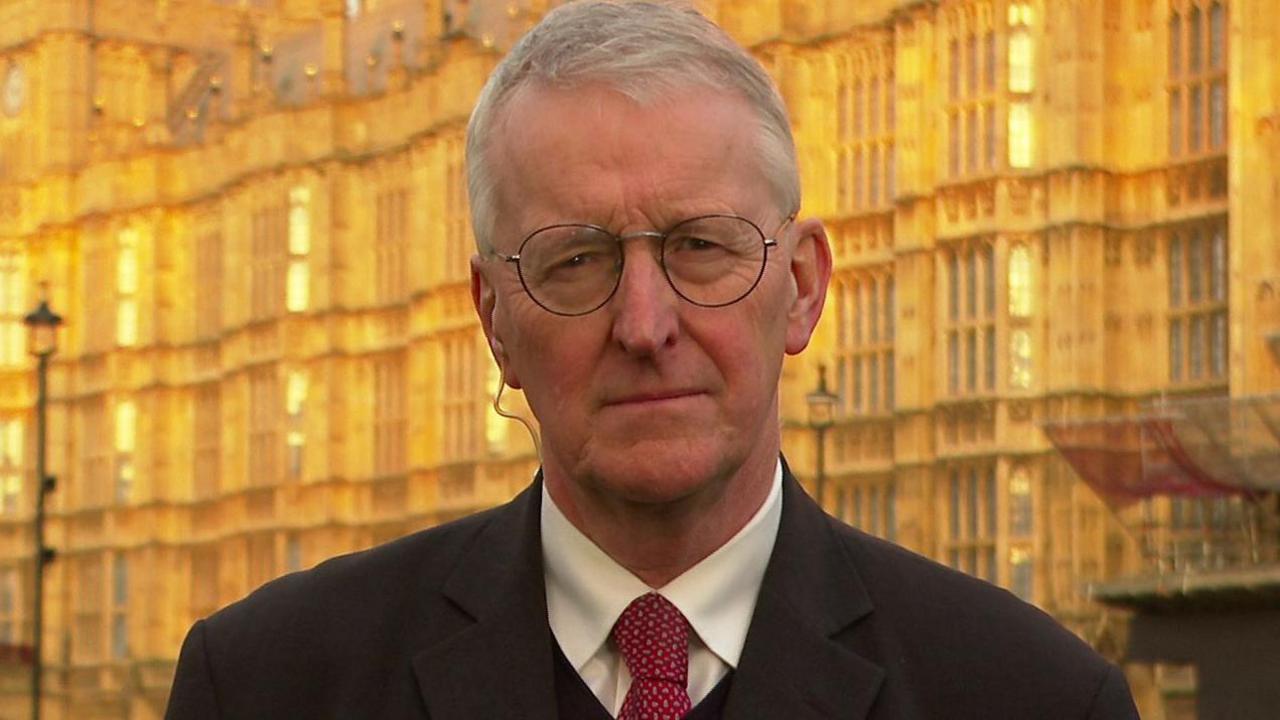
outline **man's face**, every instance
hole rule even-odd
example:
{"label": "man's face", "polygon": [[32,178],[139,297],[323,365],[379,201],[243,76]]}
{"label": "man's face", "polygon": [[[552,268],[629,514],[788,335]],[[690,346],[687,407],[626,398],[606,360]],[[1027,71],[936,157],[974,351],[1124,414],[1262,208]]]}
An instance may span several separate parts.
{"label": "man's face", "polygon": [[522,288],[514,264],[486,258],[473,262],[473,291],[481,320],[511,386],[523,389],[543,432],[543,465],[549,486],[571,482],[573,491],[630,503],[669,503],[724,486],[744,467],[760,467],[771,473],[779,447],[777,386],[783,354],[803,349],[820,312],[831,260],[818,222],[786,223],[791,208],[778,208],[760,166],[758,119],[746,103],[732,95],[696,88],[644,107],[604,87],[571,89],[524,88],[515,94],[497,124],[487,159],[497,181],[497,215],[492,241],[495,250],[511,256],[530,232],[556,223],[589,223],[619,234],[667,229],[683,219],[709,214],[739,215],[753,221],[767,236],[779,240],[754,291],[738,303],[720,308],[699,307],[678,297],[662,273],[655,241],[641,238],[625,241],[625,270],[610,302],[589,314],[569,318],[553,314],[536,304]]}

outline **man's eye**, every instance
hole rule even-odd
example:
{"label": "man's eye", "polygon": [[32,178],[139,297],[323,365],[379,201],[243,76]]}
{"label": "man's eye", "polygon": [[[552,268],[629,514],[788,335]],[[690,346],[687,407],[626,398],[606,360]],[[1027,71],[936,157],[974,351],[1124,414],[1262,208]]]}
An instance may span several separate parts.
{"label": "man's eye", "polygon": [[677,252],[690,251],[705,251],[722,249],[723,247],[721,243],[713,239],[701,236],[694,236],[691,235],[672,238],[670,249]]}

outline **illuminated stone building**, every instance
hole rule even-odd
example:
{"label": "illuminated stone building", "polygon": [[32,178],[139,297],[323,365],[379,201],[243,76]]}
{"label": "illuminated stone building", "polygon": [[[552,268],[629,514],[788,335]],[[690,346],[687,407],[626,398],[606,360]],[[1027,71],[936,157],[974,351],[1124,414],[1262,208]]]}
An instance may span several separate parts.
{"label": "illuminated stone building", "polygon": [[[51,377],[50,469],[58,478],[48,537],[59,554],[46,579],[45,714],[53,718],[156,718],[162,710],[178,646],[189,624],[275,576],[503,501],[527,482],[537,461],[528,436],[487,408],[498,379],[471,311],[462,145],[470,105],[502,49],[549,6],[547,0],[0,0],[0,644],[30,642],[33,385],[21,321],[46,284],[51,305],[68,319]],[[1269,0],[820,0],[705,0],[698,4],[754,50],[779,81],[794,115],[808,212],[826,218],[837,264],[829,305],[812,348],[784,368],[784,443],[798,473],[812,478],[814,447],[802,400],[824,364],[842,401],[827,447],[825,505],[852,523],[1013,590],[1114,655],[1121,630],[1088,596],[1089,584],[1139,567],[1136,544],[1048,444],[1041,422],[1137,411],[1162,397],[1251,395],[1280,389],[1263,335],[1280,327],[1280,26]],[[0,666],[0,718],[27,712],[26,667]],[[1158,683],[1138,679],[1148,711],[1163,713]]]}

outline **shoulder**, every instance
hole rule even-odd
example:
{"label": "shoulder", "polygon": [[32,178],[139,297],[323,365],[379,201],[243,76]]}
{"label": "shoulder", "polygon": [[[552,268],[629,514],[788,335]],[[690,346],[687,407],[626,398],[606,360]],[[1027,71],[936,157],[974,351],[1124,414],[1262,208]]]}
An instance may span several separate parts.
{"label": "shoulder", "polygon": [[853,629],[857,641],[884,662],[887,685],[899,692],[908,691],[920,710],[943,711],[948,707],[983,708],[988,717],[1089,717],[1094,703],[1117,681],[1118,671],[1084,642],[1044,611],[989,583],[954,570],[901,547],[831,520],[833,530],[850,558],[875,608],[867,621]]}
{"label": "shoulder", "polygon": [[481,532],[499,516],[500,508],[418,532],[370,549],[329,559],[312,568],[275,579],[202,621],[206,651],[211,661],[231,668],[270,667],[285,663],[346,663],[362,655],[397,656],[400,648],[405,653],[467,620],[442,594],[445,584]]}

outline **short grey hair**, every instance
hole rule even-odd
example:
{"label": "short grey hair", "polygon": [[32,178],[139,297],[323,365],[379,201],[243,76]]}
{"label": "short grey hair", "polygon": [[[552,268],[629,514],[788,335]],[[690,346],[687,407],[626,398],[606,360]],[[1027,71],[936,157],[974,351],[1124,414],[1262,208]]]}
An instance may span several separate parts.
{"label": "short grey hair", "polygon": [[784,213],[799,210],[800,188],[795,146],[785,105],[778,89],[762,65],[725,32],[687,3],[676,0],[578,0],[553,9],[503,57],[482,89],[467,128],[466,163],[472,224],[478,250],[490,252],[496,212],[496,185],[485,158],[494,123],[515,91],[531,84],[564,89],[598,82],[642,104],[691,86],[738,93],[756,112],[760,125],[760,164]]}

